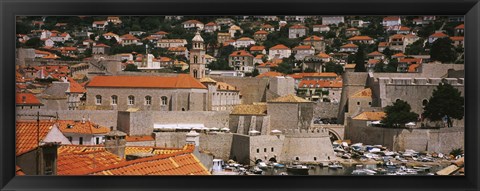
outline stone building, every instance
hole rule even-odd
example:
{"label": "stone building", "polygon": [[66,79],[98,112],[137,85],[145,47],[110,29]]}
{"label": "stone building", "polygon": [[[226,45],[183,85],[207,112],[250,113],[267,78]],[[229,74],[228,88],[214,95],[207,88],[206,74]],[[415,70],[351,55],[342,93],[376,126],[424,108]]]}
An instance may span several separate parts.
{"label": "stone building", "polygon": [[302,25],[294,25],[289,28],[289,37],[290,39],[295,38],[299,38],[305,36],[307,33],[308,28]]}
{"label": "stone building", "polygon": [[343,84],[341,80],[303,80],[299,82],[298,88],[299,96],[311,101],[328,102],[332,102],[337,103],[340,101],[342,90],[342,86]]}
{"label": "stone building", "polygon": [[273,112],[269,112],[271,123],[270,121],[271,126],[278,130],[282,131],[288,129],[308,129],[312,120],[313,116],[313,102],[303,99],[292,94],[271,100],[267,101],[267,110]]}
{"label": "stone building", "polygon": [[190,75],[186,74],[179,74],[175,76],[95,76],[86,87],[88,93],[85,105],[99,109],[118,110],[124,111],[128,109],[133,108],[144,110],[171,111],[203,111],[207,110],[207,95],[208,91],[206,87]]}
{"label": "stone building", "polygon": [[337,25],[341,23],[344,23],[344,16],[322,16],[322,25],[333,25],[331,24]]}
{"label": "stone building", "polygon": [[278,59],[291,57],[289,56],[292,54],[292,50],[284,45],[283,44],[279,44],[274,46],[269,49],[269,59],[272,59],[276,58]]}
{"label": "stone building", "polygon": [[325,43],[323,37],[319,37],[315,35],[308,37],[303,40],[303,44],[306,45],[310,45],[314,47],[316,52],[325,52]]}
{"label": "stone building", "polygon": [[315,48],[314,50],[313,46],[307,45],[300,45],[298,46],[297,46],[292,49],[294,54],[295,54],[295,59],[298,60],[303,60],[308,56],[313,56],[315,52]]}
{"label": "stone building", "polygon": [[236,71],[240,71],[245,73],[249,73],[253,71],[254,68],[253,59],[255,57],[248,52],[244,50],[240,50],[234,52],[229,55],[229,65],[235,69]]}
{"label": "stone building", "polygon": [[231,110],[235,106],[241,103],[240,95],[240,91],[236,87],[224,82],[218,82],[208,77],[203,77],[205,78],[200,79],[200,82],[205,85],[208,89],[208,98],[207,102],[209,107],[208,110],[218,111],[227,110]]}
{"label": "stone building", "polygon": [[103,44],[97,44],[93,46],[92,50],[92,54],[108,54],[110,49],[110,46]]}
{"label": "stone building", "polygon": [[221,45],[225,42],[232,39],[232,36],[231,38],[230,33],[220,33],[220,31],[217,35],[217,41],[219,45]]}
{"label": "stone building", "polygon": [[263,30],[260,30],[254,33],[254,40],[257,41],[262,42],[266,40],[267,40],[267,38],[268,32]]}
{"label": "stone building", "polygon": [[205,58],[204,41],[200,34],[198,30],[197,32],[193,39],[192,40],[192,48],[190,52],[189,62],[190,64],[190,75],[196,79],[200,79],[204,77],[205,77],[205,65],[206,63]]}

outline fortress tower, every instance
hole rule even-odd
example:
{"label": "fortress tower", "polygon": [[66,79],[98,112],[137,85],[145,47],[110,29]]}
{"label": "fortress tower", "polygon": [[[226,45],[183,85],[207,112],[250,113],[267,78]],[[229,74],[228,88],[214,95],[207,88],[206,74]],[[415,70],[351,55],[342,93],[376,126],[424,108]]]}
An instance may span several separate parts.
{"label": "fortress tower", "polygon": [[190,52],[189,60],[190,68],[190,75],[197,79],[201,79],[201,78],[205,77],[205,58],[204,41],[199,32],[197,30],[196,34],[192,40],[192,48]]}

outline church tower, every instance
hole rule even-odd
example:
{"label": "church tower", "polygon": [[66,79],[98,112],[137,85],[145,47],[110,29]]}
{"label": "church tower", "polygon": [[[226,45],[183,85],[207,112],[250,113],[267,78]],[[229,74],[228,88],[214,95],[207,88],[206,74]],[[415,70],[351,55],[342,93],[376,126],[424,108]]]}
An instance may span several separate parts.
{"label": "church tower", "polygon": [[201,38],[200,33],[201,32],[197,31],[196,34],[192,40],[192,48],[189,53],[190,75],[197,79],[201,79],[201,78],[205,77],[205,58],[204,41],[202,37]]}

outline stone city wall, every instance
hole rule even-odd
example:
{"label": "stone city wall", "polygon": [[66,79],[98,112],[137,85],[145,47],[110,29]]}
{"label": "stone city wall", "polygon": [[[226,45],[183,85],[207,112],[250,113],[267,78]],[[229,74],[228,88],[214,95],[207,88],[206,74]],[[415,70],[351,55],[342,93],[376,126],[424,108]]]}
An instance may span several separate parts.
{"label": "stone city wall", "polygon": [[406,149],[412,149],[418,151],[423,151],[448,153],[453,149],[464,148],[464,128],[460,127],[435,129],[408,129],[373,127],[367,127],[365,121],[360,121],[352,120],[350,124],[345,128],[346,139],[350,139],[354,143],[360,142],[365,144],[376,145],[383,145],[390,149],[397,151],[402,151]]}

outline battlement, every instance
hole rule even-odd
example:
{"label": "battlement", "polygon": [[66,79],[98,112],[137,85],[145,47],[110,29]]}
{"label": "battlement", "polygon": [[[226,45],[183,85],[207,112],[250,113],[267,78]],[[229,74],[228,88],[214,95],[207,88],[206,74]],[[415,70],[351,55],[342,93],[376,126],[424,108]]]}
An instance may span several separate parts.
{"label": "battlement", "polygon": [[399,78],[380,77],[378,80],[379,84],[398,85],[431,85],[436,86],[440,83],[444,82],[451,85],[462,86],[464,85],[464,78]]}
{"label": "battlement", "polygon": [[302,129],[288,129],[284,131],[284,135],[287,137],[304,138],[314,138],[319,137],[317,138],[323,137],[327,137],[329,136],[328,131],[326,128],[318,128],[316,129],[308,129],[310,130]]}

